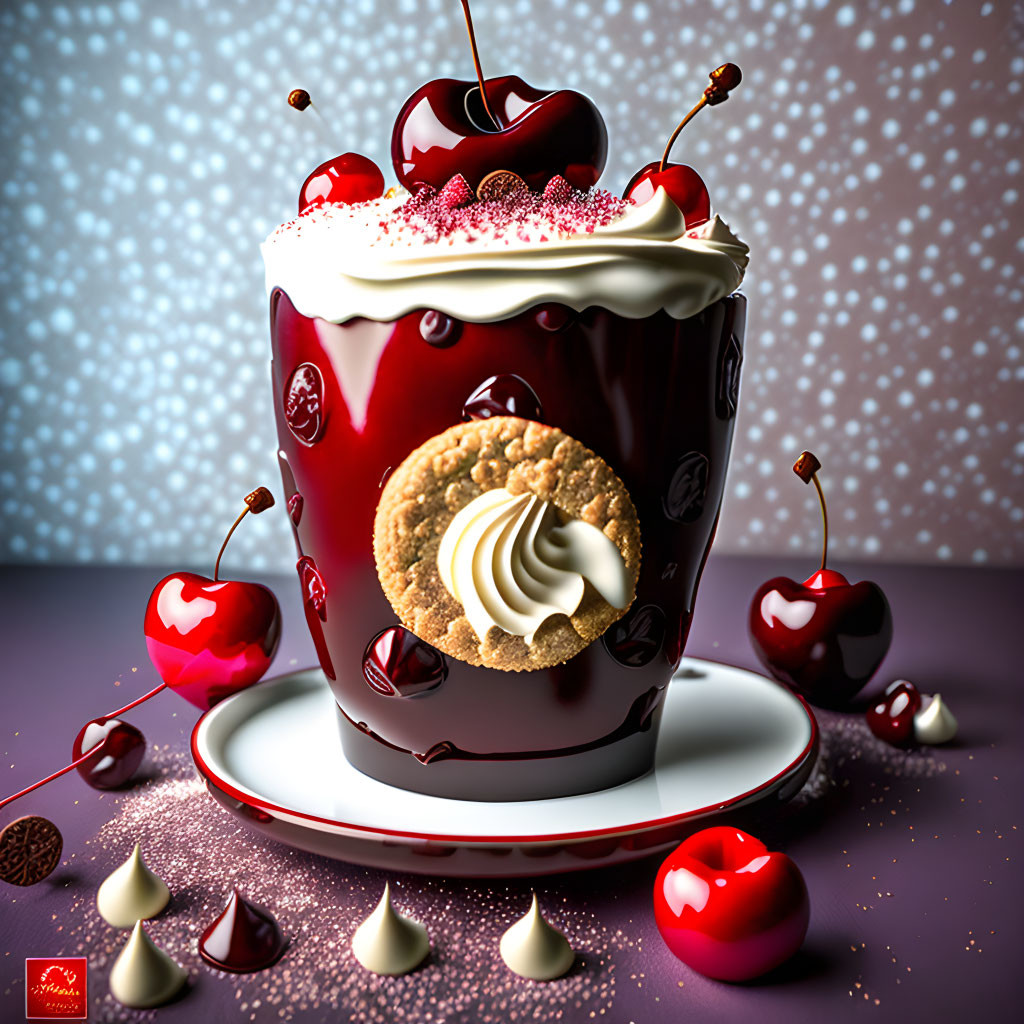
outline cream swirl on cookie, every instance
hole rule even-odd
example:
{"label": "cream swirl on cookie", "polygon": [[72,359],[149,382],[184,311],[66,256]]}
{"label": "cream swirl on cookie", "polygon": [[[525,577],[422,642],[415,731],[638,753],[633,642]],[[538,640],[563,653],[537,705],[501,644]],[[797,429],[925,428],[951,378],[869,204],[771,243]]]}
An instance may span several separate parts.
{"label": "cream swirl on cookie", "polygon": [[458,512],[442,535],[437,557],[439,575],[447,590],[462,604],[468,621],[482,641],[494,626],[531,644],[538,628],[554,614],[572,615],[582,603],[586,579],[614,609],[625,609],[632,598],[632,579],[617,545],[596,527],[579,519],[559,525],[554,505],[530,493],[514,495],[502,487],[484,492]]}
{"label": "cream swirl on cookie", "polygon": [[506,318],[540,303],[560,302],[578,311],[597,305],[629,319],[649,316],[663,309],[676,320],[691,316],[740,287],[747,261],[748,249],[717,216],[688,232],[683,215],[662,187],[646,202],[639,206],[602,192],[578,199],[565,211],[541,205],[491,225],[451,228],[439,234],[424,233],[423,221],[406,194],[361,204],[315,207],[275,230],[262,245],[268,294],[279,286],[303,315],[340,323],[358,316],[388,322],[416,309],[435,309],[465,321],[486,322]]}

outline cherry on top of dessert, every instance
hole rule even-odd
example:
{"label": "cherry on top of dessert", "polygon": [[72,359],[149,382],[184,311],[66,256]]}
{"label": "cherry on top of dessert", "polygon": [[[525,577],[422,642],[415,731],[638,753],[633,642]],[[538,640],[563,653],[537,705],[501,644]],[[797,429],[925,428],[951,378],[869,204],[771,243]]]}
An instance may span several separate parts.
{"label": "cherry on top of dessert", "polygon": [[501,168],[514,173],[531,189],[541,190],[553,175],[561,175],[578,189],[595,186],[607,158],[607,131],[599,111],[587,97],[571,90],[536,90],[515,75],[484,79],[468,2],[462,1],[477,81],[441,79],[424,84],[410,96],[397,117],[392,138],[392,160],[400,183],[412,192],[424,184],[439,189],[454,176],[460,173],[474,191],[488,174]]}
{"label": "cherry on top of dessert", "polygon": [[344,153],[320,164],[306,179],[301,187],[298,206],[300,214],[315,206],[333,203],[351,204],[369,201],[380,198],[384,191],[384,177],[377,165],[368,158],[356,153]]}
{"label": "cherry on top of dessert", "polygon": [[668,159],[671,149],[682,130],[703,107],[717,105],[727,100],[730,92],[740,84],[743,77],[737,64],[725,63],[709,74],[710,83],[705,89],[701,98],[677,126],[668,140],[660,161],[651,161],[632,176],[624,191],[624,196],[639,204],[647,202],[661,186],[683,213],[687,228],[691,228],[708,220],[710,216],[710,198],[705,184],[697,172],[689,166],[670,163]]}

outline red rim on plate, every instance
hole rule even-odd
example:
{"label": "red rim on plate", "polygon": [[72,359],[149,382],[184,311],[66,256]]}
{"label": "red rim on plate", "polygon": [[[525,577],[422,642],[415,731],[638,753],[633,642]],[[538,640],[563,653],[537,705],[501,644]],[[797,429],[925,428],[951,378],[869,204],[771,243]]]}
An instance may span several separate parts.
{"label": "red rim on plate", "polygon": [[[529,835],[522,834],[489,836],[436,832],[422,832],[372,826],[329,818],[282,806],[250,792],[240,790],[213,767],[200,751],[200,737],[209,727],[210,721],[232,702],[249,694],[251,690],[242,691],[206,712],[195,725],[191,738],[191,753],[197,768],[208,784],[256,814],[271,815],[282,819],[303,822],[342,834],[377,840],[403,840],[465,846],[478,846],[582,842],[587,840],[637,835],[683,824],[692,819],[739,808],[766,791],[780,787],[788,777],[795,776],[812,764],[819,744],[819,730],[814,714],[805,700],[777,682],[745,669],[700,659],[703,663],[753,675],[782,689],[800,705],[810,724],[810,736],[803,750],[778,773],[757,786],[724,801],[658,818],[594,829]],[[258,684],[258,689],[271,686],[300,672],[291,672]],[[427,801],[440,798],[422,797]]]}

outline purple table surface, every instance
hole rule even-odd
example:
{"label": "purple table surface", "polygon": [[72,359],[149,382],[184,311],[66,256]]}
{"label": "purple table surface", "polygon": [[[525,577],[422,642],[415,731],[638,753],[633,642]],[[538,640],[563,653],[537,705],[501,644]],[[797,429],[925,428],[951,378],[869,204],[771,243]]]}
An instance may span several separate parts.
{"label": "purple table surface", "polygon": [[[373,980],[339,952],[336,987],[302,986],[303,944],[315,941],[292,914],[292,949],[266,977],[283,979],[276,998],[253,999],[255,980],[211,972],[195,955],[195,937],[172,948],[175,905],[183,920],[199,905],[187,893],[172,902],[162,939],[193,977],[187,995],[156,1013],[159,1021],[300,1020],[388,1020],[388,999],[400,1004],[407,1021],[537,1020],[642,1022],[705,1019],[776,1021],[960,1021],[981,1013],[987,1021],[1014,1020],[1024,997],[1024,887],[1021,880],[1024,695],[1020,677],[1024,573],[1002,570],[873,565],[841,568],[853,578],[868,576],[883,585],[894,611],[895,639],[877,683],[905,675],[926,692],[941,691],[960,721],[960,738],[950,747],[904,752],[885,747],[866,732],[862,715],[822,714],[822,766],[797,800],[755,824],[760,838],[790,854],[805,872],[813,916],[804,948],[790,963],[757,983],[733,986],[702,979],[672,957],[657,933],[650,903],[657,856],[620,867],[528,881],[486,882],[401,876],[392,879],[409,898],[478,913],[499,898],[524,909],[533,885],[558,919],[598,936],[573,979],[545,986],[514,980],[497,961],[477,975],[480,987],[453,998],[462,981],[447,953],[407,979]],[[80,724],[143,693],[158,681],[146,655],[140,620],[151,586],[163,573],[154,569],[5,567],[0,572],[3,793],[15,791],[62,765]],[[63,862],[49,879],[27,890],[0,883],[0,1021],[24,1018],[24,957],[75,953],[72,936],[110,934],[89,947],[91,1020],[153,1019],[123,1008],[107,995],[106,972],[123,936],[97,921],[91,902],[97,886],[128,850],[106,849],[98,833],[129,806],[133,794],[99,794],[72,773],[0,812],[0,825],[29,812],[53,818],[64,834]],[[802,577],[814,566],[780,559],[713,557],[706,570],[687,654],[757,669],[744,626],[749,596],[762,580],[780,573]],[[165,694],[129,715],[150,741],[147,786],[159,786],[168,756],[183,757],[196,713],[175,695]],[[338,926],[346,936],[377,898],[383,873],[284,851],[267,842],[248,870],[259,872],[260,857],[285,859],[339,890],[362,894]],[[273,674],[314,661],[293,578],[266,579],[283,602],[284,634]],[[196,787],[188,805],[226,825],[210,842],[229,849],[238,826]],[[455,947],[461,933],[442,913],[435,928]],[[501,1003],[483,989],[500,981],[510,996]],[[260,901],[275,907],[272,879]],[[201,908],[211,920],[220,894]]]}

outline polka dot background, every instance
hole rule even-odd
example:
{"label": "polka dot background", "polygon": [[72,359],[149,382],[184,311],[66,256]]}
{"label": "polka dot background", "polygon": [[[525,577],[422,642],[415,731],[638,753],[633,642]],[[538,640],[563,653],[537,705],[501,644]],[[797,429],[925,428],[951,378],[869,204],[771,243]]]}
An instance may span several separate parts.
{"label": "polka dot background", "polygon": [[[635,168],[657,156],[668,133],[724,59],[741,64],[745,81],[727,105],[703,112],[682,136],[673,154],[702,171],[716,207],[753,249],[746,363],[730,480],[717,550],[816,552],[820,537],[814,495],[788,469],[804,446],[820,455],[835,521],[834,552],[844,557],[1002,564],[1024,561],[1022,472],[1021,129],[1024,24],[1017,4],[927,0],[689,2],[516,0],[475,5],[485,70],[518,73],[535,84],[580,88],[596,100],[610,126],[611,156],[602,184],[617,191]],[[0,559],[12,561],[208,563],[248,489],[268,481],[280,496],[268,375],[269,343],[259,241],[294,210],[298,188],[311,167],[342,150],[362,151],[386,168],[392,121],[406,95],[430,77],[473,74],[456,0],[206,2],[202,0],[98,3],[7,3],[0,14],[0,188],[0,494]],[[284,515],[253,519],[233,540],[228,562],[284,570],[294,558]],[[284,98],[296,85],[309,89],[322,115],[291,111]]]}

